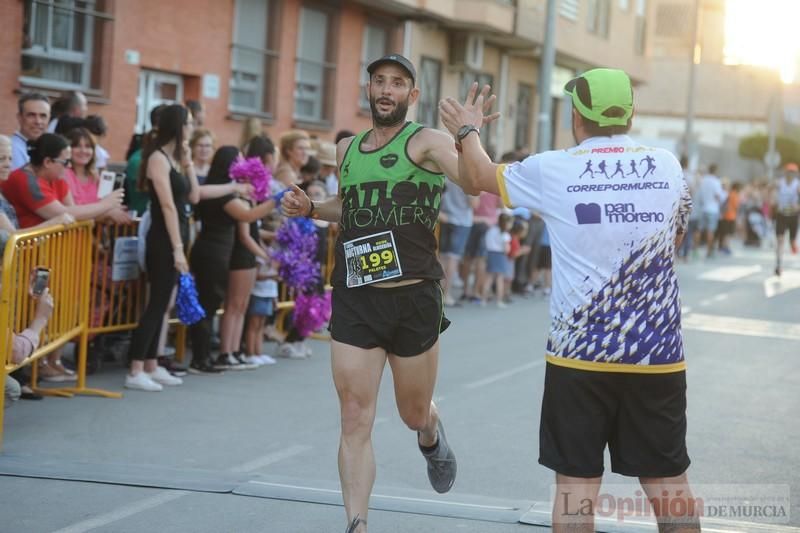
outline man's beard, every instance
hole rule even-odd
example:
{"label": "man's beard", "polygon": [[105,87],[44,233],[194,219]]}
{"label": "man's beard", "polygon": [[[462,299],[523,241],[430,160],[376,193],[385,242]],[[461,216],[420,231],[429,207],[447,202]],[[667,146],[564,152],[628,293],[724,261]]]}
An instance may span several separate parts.
{"label": "man's beard", "polygon": [[372,116],[373,123],[379,127],[391,127],[399,124],[405,121],[408,109],[408,100],[401,102],[395,102],[394,110],[387,115],[381,115],[377,108],[377,98],[371,97],[369,102]]}

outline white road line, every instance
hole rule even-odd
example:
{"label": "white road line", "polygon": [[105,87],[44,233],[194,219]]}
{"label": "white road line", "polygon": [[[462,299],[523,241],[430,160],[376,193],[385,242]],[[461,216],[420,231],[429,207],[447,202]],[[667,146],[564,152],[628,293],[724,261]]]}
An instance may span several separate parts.
{"label": "white road line", "polygon": [[697,313],[693,313],[682,318],[682,324],[685,329],[721,333],[760,337],[765,337],[790,340],[800,340],[800,326],[795,323],[770,321],[735,317],[711,315]]}
{"label": "white road line", "polygon": [[[154,495],[120,507],[112,511],[71,525],[53,532],[54,533],[84,533],[96,529],[173,501],[193,493],[183,490],[162,490]],[[228,469],[229,472],[242,473],[253,471],[311,450],[312,446],[300,445],[294,445],[285,449],[276,451],[243,464]]]}
{"label": "white road line", "polygon": [[795,290],[800,288],[800,271],[796,270],[784,270],[781,277],[771,276],[763,281],[764,293],[767,298],[771,298],[790,291]]}
{"label": "white road line", "polygon": [[302,445],[293,445],[288,448],[271,453],[238,466],[233,467],[228,471],[238,473],[242,473],[254,471],[311,450],[312,446]]}
{"label": "white road line", "polygon": [[178,491],[163,491],[154,495],[138,501],[118,508],[112,511],[58,530],[52,533],[84,533],[110,524],[137,514],[173,501],[191,493],[187,491],[180,490]]}
{"label": "white road line", "polygon": [[762,267],[759,265],[754,265],[750,266],[725,266],[716,268],[702,273],[698,278],[704,280],[726,282],[732,282],[752,275],[762,271]]}
{"label": "white road line", "polygon": [[463,388],[472,389],[479,388],[496,382],[508,378],[525,371],[535,368],[544,364],[544,358],[497,374],[492,375],[480,380],[465,384]]}

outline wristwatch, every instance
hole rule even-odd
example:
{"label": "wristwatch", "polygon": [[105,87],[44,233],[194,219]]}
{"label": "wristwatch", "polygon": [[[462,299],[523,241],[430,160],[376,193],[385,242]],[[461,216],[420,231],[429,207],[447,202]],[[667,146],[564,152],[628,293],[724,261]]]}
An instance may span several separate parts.
{"label": "wristwatch", "polygon": [[461,143],[465,137],[467,137],[472,131],[476,132],[480,134],[479,128],[473,125],[463,125],[458,131],[456,135],[456,142]]}

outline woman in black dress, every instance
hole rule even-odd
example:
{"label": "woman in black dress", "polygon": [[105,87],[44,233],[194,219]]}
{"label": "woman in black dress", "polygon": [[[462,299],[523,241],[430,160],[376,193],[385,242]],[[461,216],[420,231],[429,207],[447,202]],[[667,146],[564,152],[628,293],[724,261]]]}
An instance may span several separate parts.
{"label": "woman in black dress", "polygon": [[[275,208],[275,201],[270,199],[253,207],[248,202],[233,195],[226,195],[219,198],[201,201],[197,207],[197,214],[201,222],[201,231],[192,249],[191,256],[192,271],[195,277],[200,302],[207,316],[190,328],[193,354],[190,372],[198,374],[211,374],[220,372],[210,362],[210,342],[213,318],[222,301],[230,298],[226,293],[228,288],[229,268],[235,244],[237,228],[240,224],[247,225],[264,217]],[[231,146],[223,146],[214,154],[205,185],[223,185],[231,182],[229,175],[231,166],[240,155],[238,148]],[[218,366],[226,368],[244,368],[244,362],[231,353],[234,360]],[[221,355],[228,356],[224,350]]]}

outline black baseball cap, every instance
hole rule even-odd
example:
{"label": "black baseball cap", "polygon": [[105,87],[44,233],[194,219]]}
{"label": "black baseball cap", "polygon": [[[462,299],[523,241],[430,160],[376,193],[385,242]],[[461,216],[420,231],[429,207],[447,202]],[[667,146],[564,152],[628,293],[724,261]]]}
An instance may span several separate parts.
{"label": "black baseball cap", "polygon": [[371,75],[380,66],[388,63],[392,63],[400,66],[406,70],[411,78],[413,83],[416,84],[416,70],[410,60],[399,54],[388,54],[370,63],[367,68],[367,72]]}

